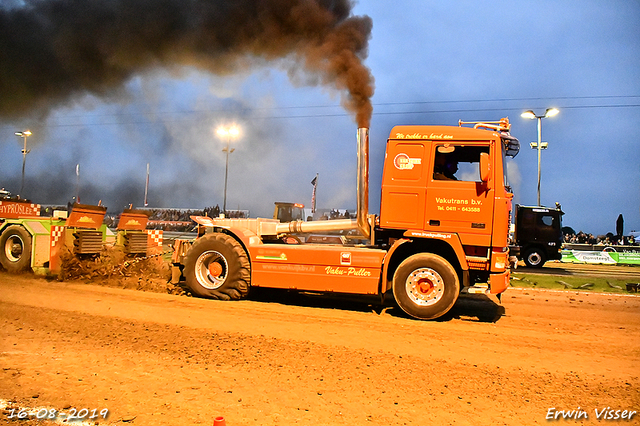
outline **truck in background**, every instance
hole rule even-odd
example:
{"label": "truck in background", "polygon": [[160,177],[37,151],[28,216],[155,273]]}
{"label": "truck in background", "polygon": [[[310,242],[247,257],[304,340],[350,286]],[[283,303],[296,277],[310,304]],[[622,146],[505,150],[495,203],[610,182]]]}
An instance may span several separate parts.
{"label": "truck in background", "polygon": [[[379,296],[383,300],[390,293],[403,311],[418,319],[434,319],[448,313],[461,292],[501,294],[509,286],[508,241],[512,194],[506,182],[505,157],[517,155],[520,145],[518,140],[509,134],[510,124],[506,118],[496,122],[459,122],[457,126],[396,126],[391,130],[387,143],[381,192],[380,215],[369,214],[369,130],[358,128],[357,218],[314,222],[294,221],[282,223],[274,218],[238,219],[191,217],[198,225],[198,237],[194,240],[175,240],[173,258],[173,283],[183,280],[192,293],[199,296],[226,300],[244,298],[252,287],[282,288],[320,293],[341,293]],[[329,232],[357,229],[364,243],[345,245],[303,243],[285,237],[302,233]]]}
{"label": "truck in background", "polygon": [[299,203],[281,202],[275,202],[275,206],[274,211],[273,218],[281,222],[289,222],[297,220],[301,221],[305,221],[308,219],[305,215],[304,205]]}
{"label": "truck in background", "polygon": [[560,260],[563,241],[562,224],[562,212],[560,204],[556,203],[556,208],[537,206],[530,206],[516,205],[515,209],[513,239],[509,254],[524,262],[527,267],[541,268],[549,260]]}

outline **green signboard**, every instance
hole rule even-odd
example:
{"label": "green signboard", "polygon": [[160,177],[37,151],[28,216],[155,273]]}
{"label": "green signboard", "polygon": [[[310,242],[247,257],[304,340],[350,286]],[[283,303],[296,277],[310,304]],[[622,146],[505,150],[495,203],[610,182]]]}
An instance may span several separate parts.
{"label": "green signboard", "polygon": [[571,250],[562,250],[562,262],[582,263],[605,264],[619,264],[640,265],[640,252],[625,252],[603,251],[593,251]]}

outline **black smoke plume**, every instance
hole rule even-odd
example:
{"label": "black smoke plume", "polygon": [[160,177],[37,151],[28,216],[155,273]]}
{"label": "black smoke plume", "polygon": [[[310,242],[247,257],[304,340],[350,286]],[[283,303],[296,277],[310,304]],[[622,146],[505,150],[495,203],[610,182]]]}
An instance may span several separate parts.
{"label": "black smoke plume", "polygon": [[373,82],[369,69],[364,66],[372,25],[368,16],[351,16],[352,3],[348,0],[26,0],[22,6],[0,9],[0,117],[15,118],[36,113],[46,113],[54,107],[69,101],[78,95],[89,93],[105,97],[119,88],[131,77],[146,70],[158,67],[194,66],[218,75],[227,75],[256,65],[285,58],[290,59],[321,84],[333,86],[343,93],[342,104],[355,115],[358,127],[368,127],[372,109],[370,99],[373,94]]}

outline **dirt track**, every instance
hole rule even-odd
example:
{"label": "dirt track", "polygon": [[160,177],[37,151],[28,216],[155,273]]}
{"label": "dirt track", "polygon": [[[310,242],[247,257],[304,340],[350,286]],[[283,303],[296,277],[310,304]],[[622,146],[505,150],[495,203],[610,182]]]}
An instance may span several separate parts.
{"label": "dirt track", "polygon": [[[109,409],[109,416],[99,424],[178,425],[213,424],[213,417],[224,416],[227,425],[544,425],[550,409],[584,411],[588,417],[570,423],[599,424],[594,409],[640,410],[640,297],[509,289],[500,307],[485,297],[461,301],[452,315],[444,321],[422,322],[406,318],[393,308],[385,309],[367,304],[300,298],[277,304],[282,293],[265,292],[241,302],[221,302],[78,283],[51,282],[26,276],[18,277],[0,273],[0,365],[0,399],[12,401],[9,407],[28,407]],[[39,422],[8,420],[12,412],[6,407],[0,423],[27,424]],[[640,414],[630,420],[604,421],[608,423],[640,424]]]}

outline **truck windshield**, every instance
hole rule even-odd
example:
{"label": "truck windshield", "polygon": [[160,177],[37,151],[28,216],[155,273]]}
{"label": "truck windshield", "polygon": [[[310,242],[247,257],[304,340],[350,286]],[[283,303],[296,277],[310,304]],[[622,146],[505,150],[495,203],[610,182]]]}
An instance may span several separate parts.
{"label": "truck windshield", "polygon": [[288,222],[298,220],[304,220],[304,210],[300,207],[296,206],[280,205],[277,214],[277,218],[282,222]]}

